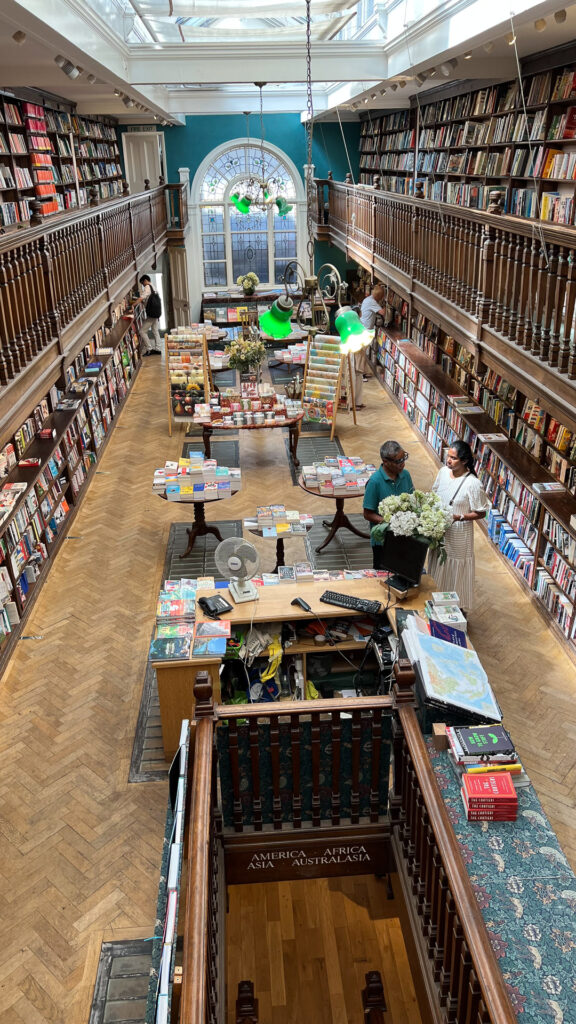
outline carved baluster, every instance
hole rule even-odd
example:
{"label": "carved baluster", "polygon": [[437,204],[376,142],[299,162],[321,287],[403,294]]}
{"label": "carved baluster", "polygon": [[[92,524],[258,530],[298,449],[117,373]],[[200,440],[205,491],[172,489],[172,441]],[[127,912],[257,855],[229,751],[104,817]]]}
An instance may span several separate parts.
{"label": "carved baluster", "polygon": [[540,247],[535,237],[530,248],[530,256],[528,270],[528,281],[527,300],[525,313],[524,334],[524,348],[531,351],[533,346],[534,331],[535,325],[535,309],[537,301],[538,277],[538,268],[540,257]]}
{"label": "carved baluster", "polygon": [[532,314],[533,330],[530,351],[536,358],[540,357],[545,302],[547,286],[547,271],[546,267],[547,255],[545,244],[539,244],[537,252],[537,259],[534,278],[535,288],[532,292],[533,299],[532,308]]}
{"label": "carved baluster", "polygon": [[312,764],[312,792],[311,796],[312,816],[312,827],[319,827],[321,822],[320,815],[320,758],[321,754],[320,735],[320,716],[318,712],[313,712],[311,716],[311,742]]}
{"label": "carved baluster", "polygon": [[7,350],[10,354],[10,359],[14,370],[14,374],[18,374],[25,364],[25,359],[18,336],[20,329],[19,309],[14,282],[14,269],[10,260],[11,252],[0,254],[0,285],[4,285],[4,309],[7,313],[9,326]]}
{"label": "carved baluster", "polygon": [[468,222],[467,231],[467,252],[468,258],[466,270],[466,310],[475,316],[476,309],[481,287],[483,232],[482,226],[475,222]]}
{"label": "carved baluster", "polygon": [[372,725],[372,751],[371,766],[372,772],[371,779],[370,802],[370,822],[377,823],[380,819],[380,811],[385,812],[385,808],[380,808],[380,782],[382,747],[382,723],[383,713],[381,708],[373,712]]}
{"label": "carved baluster", "polygon": [[463,942],[459,966],[457,990],[457,1008],[455,1020],[460,1021],[465,1021],[473,1019],[469,1016],[470,1007],[470,980],[472,965],[472,958],[469,950],[467,944]]}
{"label": "carved baluster", "polygon": [[531,267],[532,248],[530,239],[526,237],[523,244],[522,249],[520,273],[520,285],[518,309],[518,321],[517,344],[524,348],[530,346],[526,344],[528,333],[528,321],[526,316],[528,308]]}
{"label": "carved baluster", "polygon": [[421,231],[422,223],[420,206],[416,202],[412,208],[411,223],[411,248],[412,256],[409,269],[409,273],[412,279],[421,280],[421,275],[422,251],[421,244]]}
{"label": "carved baluster", "polygon": [[232,785],[233,801],[233,812],[234,828],[235,832],[243,833],[243,814],[241,796],[238,729],[238,724],[236,719],[230,719],[228,723],[228,733],[229,759]]}
{"label": "carved baluster", "polygon": [[508,293],[508,317],[506,323],[508,338],[517,344],[519,318],[518,320],[520,291],[521,283],[522,251],[523,245],[522,238],[518,235],[516,242],[511,241],[510,252],[510,259],[512,267],[512,271],[511,284]]}
{"label": "carved baluster", "polygon": [[493,328],[500,333],[502,324],[506,296],[505,291],[505,278],[506,264],[505,253],[506,239],[504,234],[501,230],[497,230],[495,240],[494,259],[495,301],[493,304]]}
{"label": "carved baluster", "polygon": [[574,314],[576,301],[576,255],[575,250],[571,249],[568,256],[568,265],[567,269],[565,298],[563,310],[563,320],[561,334],[559,364],[565,364],[569,379],[576,379],[576,351],[572,340],[576,326]]}
{"label": "carved baluster", "polygon": [[432,842],[431,859],[432,863],[431,876],[431,891],[430,924],[428,936],[428,954],[431,959],[434,978],[437,982],[441,961],[442,911],[442,904],[445,896],[446,888],[445,875],[443,879],[442,861],[436,843],[434,835],[432,835]]}
{"label": "carved baluster", "polygon": [[458,1019],[457,1015],[459,994],[459,986],[461,978],[461,965],[464,947],[464,934],[461,922],[456,916],[453,926],[452,956],[450,968],[451,984],[446,1003],[446,1019],[449,1024],[455,1024]]}
{"label": "carved baluster", "polygon": [[567,366],[560,366],[560,345],[563,307],[566,291],[566,283],[568,267],[565,246],[558,246],[556,272],[553,284],[552,311],[549,351],[549,365],[558,367],[561,372],[565,372]]}
{"label": "carved baluster", "polygon": [[545,270],[545,292],[541,320],[541,336],[539,357],[542,362],[550,362],[551,356],[551,334],[558,283],[558,246],[552,245],[547,249],[543,247],[542,254],[546,263],[546,253],[547,255],[547,264]]}
{"label": "carved baluster", "polygon": [[362,740],[361,731],[361,713],[355,710],[352,715],[351,742],[351,782],[350,793],[351,823],[356,825],[359,821],[360,811],[360,794],[359,790],[360,782],[360,769],[361,747]]}
{"label": "carved baluster", "polygon": [[259,750],[259,731],[257,719],[251,718],[249,722],[249,735],[252,793],[252,808],[253,826],[256,831],[262,831],[262,807],[260,777]]}
{"label": "carved baluster", "polygon": [[274,829],[282,829],[282,820],[280,790],[280,769],[279,746],[279,721],[277,716],[271,716],[269,728],[271,765],[272,777],[272,816]]}
{"label": "carved baluster", "polygon": [[500,289],[499,272],[501,265],[500,253],[501,251],[501,234],[499,230],[494,229],[491,234],[492,245],[491,292],[491,301],[487,309],[487,322],[490,327],[495,329],[498,317],[498,312],[501,307],[499,289]]}
{"label": "carved baluster", "polygon": [[443,945],[443,956],[439,982],[441,1005],[446,1006],[450,994],[451,978],[451,969],[454,941],[454,929],[456,920],[455,907],[455,902],[450,890],[447,890],[445,903]]}
{"label": "carved baluster", "polygon": [[16,372],[13,361],[10,345],[13,334],[9,296],[4,276],[3,265],[4,257],[0,252],[0,384],[4,385],[14,378]]}
{"label": "carved baluster", "polygon": [[29,243],[20,248],[20,286],[24,304],[26,323],[24,342],[28,357],[30,361],[37,355],[41,348],[40,337],[37,324],[38,318],[38,311],[34,289],[34,283]]}
{"label": "carved baluster", "polygon": [[291,743],[292,765],[293,792],[292,795],[292,813],[293,827],[296,829],[302,827],[302,807],[301,784],[300,738],[300,726],[299,717],[296,713],[290,716],[290,733]]}
{"label": "carved baluster", "polygon": [[40,243],[40,251],[42,271],[40,284],[44,297],[44,306],[48,323],[47,338],[49,340],[60,335],[60,322],[58,308],[58,282],[54,270],[52,255],[52,247],[48,239],[44,238]]}
{"label": "carved baluster", "polygon": [[366,972],[365,977],[366,985],[362,992],[362,1000],[364,1016],[369,1017],[371,1010],[378,1010],[386,1014],[387,1008],[381,975],[378,970]]}
{"label": "carved baluster", "polygon": [[341,750],[341,717],[339,712],[333,711],[331,717],[332,739],[331,743],[332,747],[332,781],[331,808],[331,817],[332,825],[336,826],[340,824],[341,807],[341,792],[340,788],[341,774],[340,770]]}
{"label": "carved baluster", "polygon": [[489,323],[491,306],[493,301],[494,239],[494,226],[486,224],[484,230],[480,285],[480,294],[478,298],[476,314],[480,325]]}
{"label": "carved baluster", "polygon": [[31,317],[31,305],[28,298],[26,275],[26,266],[21,245],[12,251],[12,259],[14,290],[15,301],[17,306],[17,316],[19,323],[19,330],[16,338],[21,355],[21,367],[27,365],[32,359],[34,355],[32,340],[28,328]]}
{"label": "carved baluster", "polygon": [[432,908],[434,888],[434,857],[435,843],[434,834],[426,814],[425,813],[423,832],[423,879],[424,885],[423,890],[423,932],[428,941],[428,945],[430,949],[431,931],[435,925],[432,919]]}
{"label": "carved baluster", "polygon": [[243,980],[238,985],[238,994],[236,1002],[236,1024],[258,1024],[258,1001],[254,995],[254,983],[248,980]]}
{"label": "carved baluster", "polygon": [[49,338],[49,324],[46,307],[46,299],[44,287],[44,280],[41,254],[39,250],[38,239],[34,239],[29,245],[28,249],[31,271],[31,286],[34,296],[34,303],[36,311],[36,327],[39,347],[38,351],[42,351],[48,342]]}

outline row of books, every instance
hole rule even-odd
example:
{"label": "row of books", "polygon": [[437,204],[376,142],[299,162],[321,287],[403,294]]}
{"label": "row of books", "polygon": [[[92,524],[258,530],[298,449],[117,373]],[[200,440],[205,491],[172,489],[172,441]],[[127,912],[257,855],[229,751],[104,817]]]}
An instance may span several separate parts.
{"label": "row of books", "polygon": [[266,538],[281,537],[288,534],[303,535],[314,523],[313,516],[305,513],[300,513],[296,510],[287,510],[284,505],[258,506],[256,517],[251,519],[244,519],[243,524],[245,530],[258,531]]}

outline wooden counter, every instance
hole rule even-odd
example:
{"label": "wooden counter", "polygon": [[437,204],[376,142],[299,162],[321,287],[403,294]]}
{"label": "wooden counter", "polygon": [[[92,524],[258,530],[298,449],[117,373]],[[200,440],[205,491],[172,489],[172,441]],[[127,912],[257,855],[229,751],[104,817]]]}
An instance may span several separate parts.
{"label": "wooden counter", "polygon": [[[221,618],[230,619],[232,626],[242,625],[289,622],[302,624],[311,621],[317,622],[316,616],[289,602],[299,595],[311,606],[312,611],[322,619],[355,617],[360,614],[332,605],[322,603],[319,598],[327,590],[382,602],[382,610],[386,607],[388,593],[384,579],[364,578],[359,580],[310,582],[259,587],[259,600],[236,605],[227,590],[202,591],[201,596],[220,595],[231,602],[233,609]],[[208,658],[191,658],[185,661],[153,662],[157,677],[164,749],[166,759],[170,761],[177,749],[182,718],[193,718],[193,688],[198,671],[208,671],[212,682],[215,703],[221,703],[219,671],[222,659],[218,657]],[[362,649],[364,644],[349,640],[334,646],[320,648],[311,641],[303,641],[287,649],[286,654],[304,654],[313,652]],[[400,607],[422,609],[433,589],[433,579],[424,575],[422,584],[416,595],[402,602]],[[198,622],[211,621],[197,604],[196,615]],[[397,602],[391,594],[390,611]],[[395,623],[393,613],[389,618],[393,627]]]}

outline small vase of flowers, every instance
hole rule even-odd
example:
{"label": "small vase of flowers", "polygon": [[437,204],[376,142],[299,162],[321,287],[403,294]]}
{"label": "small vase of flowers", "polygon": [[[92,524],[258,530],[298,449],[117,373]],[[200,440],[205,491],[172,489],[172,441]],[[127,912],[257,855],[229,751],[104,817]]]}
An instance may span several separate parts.
{"label": "small vase of flowers", "polygon": [[256,286],[260,283],[258,276],[253,272],[248,272],[247,274],[238,276],[237,281],[237,285],[243,289],[244,295],[248,296],[255,294]]}
{"label": "small vase of flowers", "polygon": [[257,331],[252,331],[246,336],[240,336],[234,339],[226,346],[225,351],[230,354],[229,366],[234,369],[238,369],[242,373],[257,369],[265,355],[265,347]]}
{"label": "small vase of flowers", "polygon": [[411,493],[405,493],[384,498],[379,504],[378,511],[383,518],[383,522],[372,527],[371,534],[376,543],[382,543],[384,535],[388,530],[397,536],[415,538],[427,544],[430,549],[438,551],[440,564],[447,558],[444,543],[444,534],[453,521],[453,513],[444,508],[438,495],[433,492],[424,492],[416,490]]}

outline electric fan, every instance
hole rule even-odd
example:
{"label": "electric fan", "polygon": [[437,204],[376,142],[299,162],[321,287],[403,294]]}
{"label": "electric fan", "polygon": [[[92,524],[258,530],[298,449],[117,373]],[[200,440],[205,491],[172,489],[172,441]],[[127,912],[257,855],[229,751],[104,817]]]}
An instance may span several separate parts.
{"label": "electric fan", "polygon": [[235,602],[240,603],[258,599],[258,589],[249,581],[257,572],[259,565],[259,557],[254,545],[239,538],[227,538],[216,546],[214,557],[216,565],[223,577],[230,579],[229,591]]}

